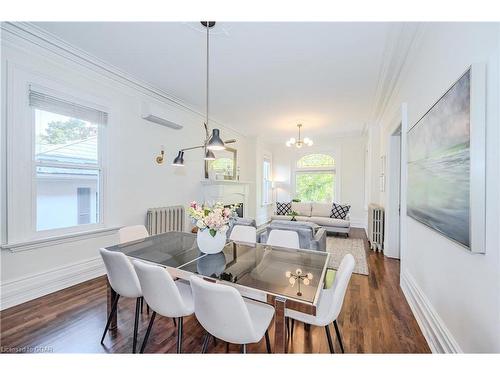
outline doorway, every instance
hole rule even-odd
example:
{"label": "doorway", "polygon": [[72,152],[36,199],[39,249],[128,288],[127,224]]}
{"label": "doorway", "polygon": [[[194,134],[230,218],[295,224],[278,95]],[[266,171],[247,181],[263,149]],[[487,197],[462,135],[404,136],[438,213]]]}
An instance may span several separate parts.
{"label": "doorway", "polygon": [[389,136],[388,145],[388,167],[387,196],[386,219],[386,228],[384,250],[385,255],[392,258],[400,259],[400,244],[401,240],[400,236],[401,216],[401,123],[396,130]]}

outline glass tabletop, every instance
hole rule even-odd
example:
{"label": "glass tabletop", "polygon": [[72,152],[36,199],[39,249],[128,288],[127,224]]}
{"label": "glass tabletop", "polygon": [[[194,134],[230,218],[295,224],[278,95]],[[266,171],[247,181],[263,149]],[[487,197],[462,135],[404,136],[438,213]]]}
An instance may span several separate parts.
{"label": "glass tabletop", "polygon": [[196,243],[196,235],[182,232],[169,232],[163,234],[136,241],[110,247],[108,249],[122,252],[129,256],[180,270],[185,272],[221,280],[286,298],[293,299],[311,304],[315,303],[322,287],[330,254],[325,252],[274,247],[263,244],[249,244],[228,242],[221,253],[209,255],[200,252]]}
{"label": "glass tabletop", "polygon": [[196,241],[196,235],[190,233],[178,232],[169,232],[158,235],[152,236],[140,240],[124,243],[106,248],[112,251],[120,251],[128,256],[170,267],[177,268],[206,254],[199,252]]}

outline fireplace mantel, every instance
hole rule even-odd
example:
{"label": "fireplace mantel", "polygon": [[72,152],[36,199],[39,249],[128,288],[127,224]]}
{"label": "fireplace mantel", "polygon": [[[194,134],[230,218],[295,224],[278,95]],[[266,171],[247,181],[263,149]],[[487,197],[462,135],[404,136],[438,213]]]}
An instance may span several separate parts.
{"label": "fireplace mantel", "polygon": [[248,212],[249,194],[249,190],[251,182],[244,181],[224,180],[201,180],[203,198],[204,202],[212,204],[216,202],[221,202],[228,205],[231,204],[236,204],[243,203],[243,215],[245,218]]}

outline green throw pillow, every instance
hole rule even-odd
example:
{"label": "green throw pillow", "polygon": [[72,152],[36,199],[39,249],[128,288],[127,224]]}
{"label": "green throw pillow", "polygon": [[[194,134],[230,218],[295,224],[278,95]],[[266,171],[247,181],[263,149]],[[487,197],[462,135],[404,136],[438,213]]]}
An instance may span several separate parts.
{"label": "green throw pillow", "polygon": [[324,289],[330,289],[333,284],[333,282],[335,278],[336,272],[336,270],[331,269],[327,269],[326,275],[325,278],[325,282]]}

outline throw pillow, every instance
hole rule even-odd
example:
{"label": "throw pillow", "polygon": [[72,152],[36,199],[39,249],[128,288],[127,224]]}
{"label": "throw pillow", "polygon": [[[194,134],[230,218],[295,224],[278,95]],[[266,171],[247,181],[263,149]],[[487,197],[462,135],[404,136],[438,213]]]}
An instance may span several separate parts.
{"label": "throw pillow", "polygon": [[345,219],[350,209],[350,205],[342,205],[335,203],[334,202],[332,206],[330,218],[343,219]]}
{"label": "throw pillow", "polygon": [[288,215],[291,211],[291,202],[276,202],[276,214],[279,215]]}

